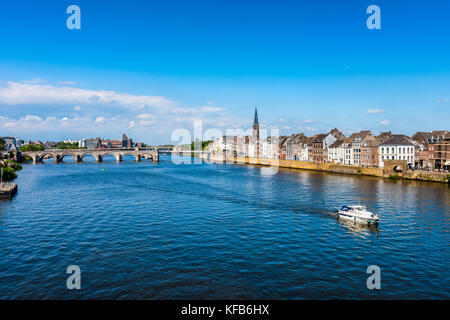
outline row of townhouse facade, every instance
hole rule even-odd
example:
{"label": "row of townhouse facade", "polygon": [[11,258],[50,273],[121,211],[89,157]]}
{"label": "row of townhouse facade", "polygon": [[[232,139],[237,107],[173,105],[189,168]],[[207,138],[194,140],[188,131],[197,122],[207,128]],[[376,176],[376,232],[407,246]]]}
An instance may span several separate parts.
{"label": "row of townhouse facade", "polygon": [[275,136],[261,138],[259,134],[259,125],[257,112],[255,108],[255,113],[252,136],[224,136],[217,139],[210,145],[210,150],[227,156],[258,157],[273,159],[281,159],[301,161],[323,162],[370,167],[384,167],[385,160],[399,160],[406,161],[409,167],[421,168],[426,167],[434,169],[447,169],[450,164],[450,148],[449,144],[450,134],[446,131],[419,132],[410,138],[405,135],[388,132],[382,132],[376,137],[370,130],[366,130],[354,133],[347,137],[335,128],[326,133],[317,134],[309,138],[303,133],[296,133],[289,136]]}
{"label": "row of townhouse facade", "polygon": [[[211,150],[231,156],[252,157],[258,157],[273,159],[281,159],[303,161],[323,162],[370,167],[384,167],[385,160],[405,160],[410,167],[438,169],[447,169],[450,165],[450,133],[446,132],[441,133],[439,137],[422,133],[418,133],[411,138],[405,135],[388,132],[375,136],[369,131],[362,131],[346,137],[335,128],[328,133],[308,137],[302,133],[287,136],[271,137],[257,139],[253,136],[223,136],[212,143]],[[430,137],[423,141],[422,136]]]}
{"label": "row of townhouse facade", "polygon": [[353,134],[349,137],[345,137],[339,130],[333,129],[329,133],[316,135],[308,137],[302,133],[285,136],[258,139],[254,136],[224,136],[214,140],[210,147],[210,151],[228,156],[251,157],[258,157],[273,159],[281,159],[303,161],[324,162],[371,167],[384,167],[384,160],[406,160],[410,166],[414,166],[416,148],[412,140],[404,135],[383,134],[377,137],[369,131],[363,131]]}
{"label": "row of townhouse facade", "polygon": [[411,137],[415,144],[415,166],[420,168],[443,169],[448,170],[450,166],[450,132],[447,130],[439,130],[441,131],[422,132],[418,132]]}

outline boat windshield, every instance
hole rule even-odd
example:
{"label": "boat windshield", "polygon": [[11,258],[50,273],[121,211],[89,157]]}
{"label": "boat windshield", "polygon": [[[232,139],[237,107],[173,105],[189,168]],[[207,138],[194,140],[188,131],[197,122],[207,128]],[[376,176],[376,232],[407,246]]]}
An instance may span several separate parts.
{"label": "boat windshield", "polygon": [[357,206],[350,206],[349,208],[352,210],[365,210],[365,206],[361,206],[359,205]]}

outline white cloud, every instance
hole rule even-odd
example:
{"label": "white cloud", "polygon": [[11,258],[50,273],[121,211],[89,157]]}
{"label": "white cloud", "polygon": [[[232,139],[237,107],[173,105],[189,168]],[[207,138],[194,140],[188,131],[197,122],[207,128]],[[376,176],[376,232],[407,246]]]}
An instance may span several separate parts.
{"label": "white cloud", "polygon": [[315,122],[311,119],[307,119],[302,122],[306,124],[309,123],[313,123]]}
{"label": "white cloud", "polygon": [[86,128],[93,126],[92,119],[84,117],[77,117],[71,118],[65,117],[61,118],[53,117],[46,117],[45,119],[38,116],[32,115],[27,115],[18,119],[14,119],[6,117],[0,117],[0,128],[5,128],[12,129],[16,132],[26,131],[34,133],[46,131],[64,130],[65,133],[68,129],[78,130],[76,129],[86,130]]}
{"label": "white cloud", "polygon": [[200,108],[201,111],[208,112],[217,112],[222,111],[225,109],[220,107],[214,107],[204,106]]}
{"label": "white cloud", "polygon": [[20,83],[9,81],[6,87],[0,87],[0,102],[11,105],[24,104],[62,104],[60,103],[90,104],[94,103],[101,104],[116,104],[123,107],[132,108],[156,107],[163,108],[173,105],[173,101],[161,96],[136,95],[125,93],[121,93],[113,91],[101,90],[90,90],[71,87],[67,86],[63,87],[31,83]]}
{"label": "white cloud", "polygon": [[300,126],[299,129],[307,132],[315,132],[316,130],[315,128],[307,126],[308,127],[304,127]]}
{"label": "white cloud", "polygon": [[31,115],[27,115],[24,117],[20,119],[23,121],[42,121],[42,117],[41,119],[39,116]]}
{"label": "white cloud", "polygon": [[155,123],[155,121],[153,120],[140,120],[139,123],[140,126],[147,126]]}
{"label": "white cloud", "polygon": [[444,103],[449,102],[449,99],[447,98],[442,98],[444,99],[439,99],[435,101],[438,103]]}
{"label": "white cloud", "polygon": [[154,114],[140,114],[136,116],[138,117],[136,118],[141,119],[154,119],[156,118]]}
{"label": "white cloud", "polygon": [[288,122],[288,120],[286,118],[280,117],[279,121],[282,122]]}
{"label": "white cloud", "polygon": [[[252,120],[252,110],[249,117],[236,116],[229,114],[224,107],[217,106],[214,102],[206,102],[202,105],[194,107],[188,106],[183,106],[178,102],[159,96],[136,95],[111,91],[82,89],[69,86],[54,85],[37,83],[23,83],[10,81],[0,86],[0,104],[17,106],[26,105],[36,105],[39,111],[39,104],[55,108],[49,113],[36,115],[24,113],[30,108],[17,109],[21,114],[14,118],[0,115],[0,130],[7,134],[28,136],[36,138],[45,136],[49,139],[82,137],[86,138],[98,136],[108,138],[126,132],[131,136],[138,137],[152,141],[156,135],[160,135],[159,139],[163,142],[169,142],[171,131],[181,127],[192,131],[194,120],[202,120],[204,130],[211,128],[218,128],[222,130],[229,128],[251,128]],[[48,112],[48,107],[41,110]]]}
{"label": "white cloud", "polygon": [[380,109],[369,109],[364,113],[369,114],[381,114],[385,112],[384,110]]}
{"label": "white cloud", "polygon": [[378,123],[381,125],[387,125],[385,126],[390,125],[390,121],[388,120],[383,120]]}
{"label": "white cloud", "polygon": [[45,80],[39,78],[35,78],[31,80],[24,80],[21,82],[28,84],[42,84],[46,82]]}
{"label": "white cloud", "polygon": [[57,83],[58,85],[69,86],[74,85],[77,83],[73,81],[58,81]]}

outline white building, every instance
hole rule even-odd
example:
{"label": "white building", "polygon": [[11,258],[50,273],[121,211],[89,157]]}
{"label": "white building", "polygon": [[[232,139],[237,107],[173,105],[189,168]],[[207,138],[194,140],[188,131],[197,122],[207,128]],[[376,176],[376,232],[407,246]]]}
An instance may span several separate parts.
{"label": "white building", "polygon": [[328,162],[335,163],[344,164],[345,162],[345,150],[344,145],[343,147],[344,141],[342,140],[338,140],[336,141],[328,147]]}
{"label": "white building", "polygon": [[351,165],[355,164],[354,163],[354,151],[353,147],[352,142],[347,142],[347,141],[343,143],[343,145],[339,148],[343,148],[344,156],[344,164]]}
{"label": "white building", "polygon": [[415,161],[415,148],[412,142],[407,136],[403,135],[392,135],[392,137],[379,145],[378,149],[379,157],[379,167],[384,168],[384,160],[403,160],[407,161],[408,165],[413,166]]}
{"label": "white building", "polygon": [[279,137],[275,136],[271,136],[273,137],[268,137],[261,142],[261,157],[271,159],[278,159],[279,155]]}

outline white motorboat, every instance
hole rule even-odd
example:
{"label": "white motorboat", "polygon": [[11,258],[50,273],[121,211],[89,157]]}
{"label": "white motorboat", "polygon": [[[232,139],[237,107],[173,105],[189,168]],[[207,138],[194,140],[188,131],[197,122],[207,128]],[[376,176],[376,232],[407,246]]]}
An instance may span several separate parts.
{"label": "white motorboat", "polygon": [[377,224],[380,217],[380,215],[372,212],[368,211],[364,205],[358,205],[348,206],[344,205],[340,210],[335,211],[340,219],[352,221],[357,223],[366,224]]}

